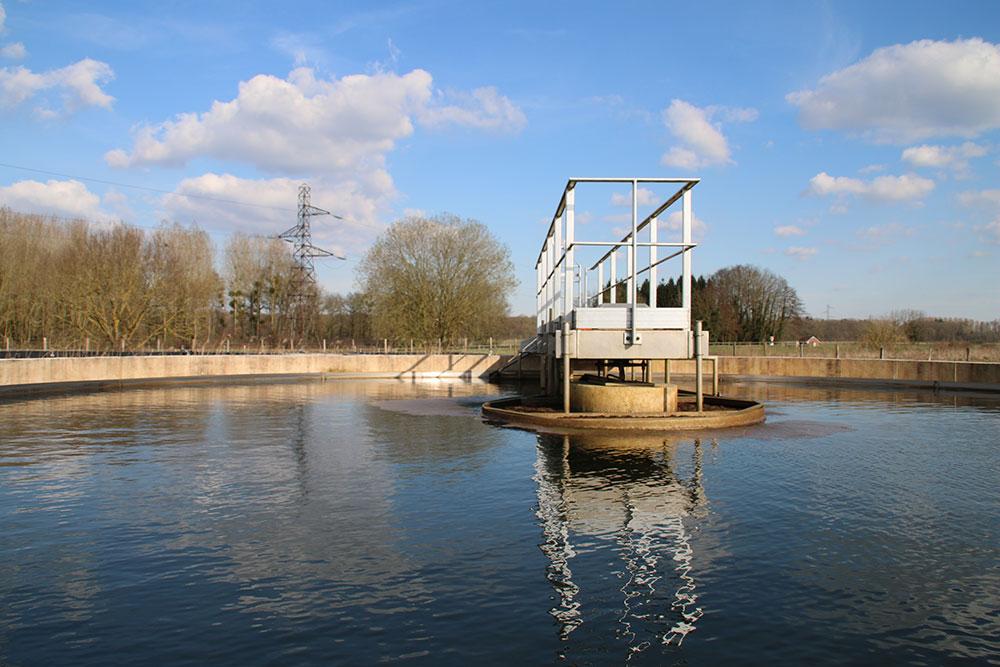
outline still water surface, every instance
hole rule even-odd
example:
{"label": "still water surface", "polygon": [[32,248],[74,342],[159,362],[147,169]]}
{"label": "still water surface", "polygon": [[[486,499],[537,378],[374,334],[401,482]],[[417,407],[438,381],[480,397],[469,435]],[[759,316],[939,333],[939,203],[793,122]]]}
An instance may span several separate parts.
{"label": "still water surface", "polygon": [[535,434],[482,424],[476,408],[488,395],[506,391],[482,383],[365,381],[142,389],[0,402],[0,664],[352,664],[402,660],[423,664],[876,664],[1000,663],[1000,399],[745,383],[727,386],[727,393],[764,400],[770,417],[764,426],[676,438],[574,437]]}

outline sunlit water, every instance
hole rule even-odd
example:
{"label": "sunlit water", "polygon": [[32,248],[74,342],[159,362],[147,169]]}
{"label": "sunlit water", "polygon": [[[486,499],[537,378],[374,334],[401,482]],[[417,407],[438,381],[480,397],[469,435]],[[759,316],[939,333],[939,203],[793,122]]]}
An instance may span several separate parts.
{"label": "sunlit water", "polygon": [[923,664],[1000,663],[1000,398],[732,384],[726,392],[767,402],[767,425],[677,438],[541,436],[481,423],[477,405],[500,389],[481,383],[369,381],[157,388],[0,402],[0,664],[361,664],[395,660],[431,664]]}

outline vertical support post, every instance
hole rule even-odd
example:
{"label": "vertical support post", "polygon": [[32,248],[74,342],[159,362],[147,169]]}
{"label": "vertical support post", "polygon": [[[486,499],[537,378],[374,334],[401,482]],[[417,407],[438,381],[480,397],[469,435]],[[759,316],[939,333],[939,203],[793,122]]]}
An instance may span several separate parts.
{"label": "vertical support post", "polygon": [[[325,354],[327,350],[327,343],[325,338],[323,339],[322,340],[322,349]],[[227,353],[228,351],[228,339],[227,341]]]}
{"label": "vertical support post", "polygon": [[703,412],[703,352],[701,348],[702,328],[702,322],[697,320],[694,324],[694,348],[696,367],[696,404],[698,413]]}
{"label": "vertical support post", "polygon": [[565,247],[563,266],[564,274],[563,314],[567,322],[570,312],[574,306],[573,292],[574,268],[574,254],[573,244],[575,239],[574,218],[574,211],[575,191],[571,184],[565,192],[565,204],[562,218],[565,225],[565,233],[564,237]]}
{"label": "vertical support post", "polygon": [[[688,321],[690,321],[692,290],[691,282],[692,276],[691,254],[689,249],[684,247],[682,257],[682,306],[687,312]],[[684,191],[682,199],[682,243],[687,244],[691,243],[692,233],[691,189]]]}
{"label": "vertical support post", "polygon": [[546,279],[546,317],[547,329],[552,322],[554,311],[554,305],[556,297],[556,292],[555,287],[556,283],[554,258],[556,251],[555,249],[556,245],[553,237],[548,237],[547,242]]}
{"label": "vertical support post", "polygon": [[618,248],[615,247],[610,256],[611,265],[610,266],[611,275],[610,282],[610,296],[609,303],[613,304],[617,303],[617,285],[616,287],[617,279],[617,256]]}
{"label": "vertical support post", "polygon": [[540,391],[543,396],[548,395],[547,370],[548,356],[547,351],[540,356],[540,370],[539,374],[540,386]]}
{"label": "vertical support post", "polygon": [[554,236],[554,260],[553,265],[558,267],[553,277],[555,292],[554,312],[556,316],[563,315],[565,308],[564,275],[566,269],[564,239],[565,209],[555,222]]}
{"label": "vertical support post", "polygon": [[670,359],[664,359],[664,384],[670,384]]}
{"label": "vertical support post", "polygon": [[629,249],[629,296],[631,312],[631,341],[634,345],[637,340],[637,290],[635,270],[636,261],[638,257],[638,248],[637,244],[638,224],[637,212],[638,202],[638,181],[633,178],[632,185],[632,219],[631,242]]}
{"label": "vertical support post", "polygon": [[[649,256],[650,263],[649,274],[649,296],[648,294],[649,308],[657,308],[657,280],[658,276],[656,263],[658,256],[658,250],[655,245],[651,245]],[[652,217],[649,224],[650,234],[650,243],[654,244],[658,242],[657,237],[657,228],[658,218]]]}
{"label": "vertical support post", "polygon": [[563,410],[565,414],[570,414],[570,372],[571,360],[569,348],[569,323],[564,321],[562,325],[562,342],[563,370],[562,374],[563,380]]}
{"label": "vertical support post", "polygon": [[597,267],[598,273],[598,293],[597,304],[601,306],[604,302],[604,295],[603,291],[604,287],[604,262],[600,262]]}
{"label": "vertical support post", "polygon": [[718,366],[719,360],[718,356],[714,356],[716,357],[712,357],[713,365],[713,395],[718,397],[719,393],[719,373]]}
{"label": "vertical support post", "polygon": [[539,333],[542,323],[542,315],[544,311],[542,290],[543,286],[543,269],[544,263],[543,258],[544,254],[544,247],[541,256],[536,264],[536,333]]}

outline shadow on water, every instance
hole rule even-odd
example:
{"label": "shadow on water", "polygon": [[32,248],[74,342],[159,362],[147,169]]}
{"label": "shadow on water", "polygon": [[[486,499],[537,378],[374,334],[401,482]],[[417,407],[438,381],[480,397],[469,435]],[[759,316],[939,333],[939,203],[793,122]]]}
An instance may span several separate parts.
{"label": "shadow on water", "polygon": [[686,521],[696,520],[707,504],[702,483],[704,446],[701,440],[674,442],[654,437],[588,434],[584,435],[539,435],[535,477],[538,500],[536,515],[544,534],[540,548],[548,560],[547,575],[553,589],[554,605],[549,612],[557,621],[564,657],[572,660],[624,643],[628,662],[654,647],[649,658],[659,660],[665,647],[679,647],[701,617]]}

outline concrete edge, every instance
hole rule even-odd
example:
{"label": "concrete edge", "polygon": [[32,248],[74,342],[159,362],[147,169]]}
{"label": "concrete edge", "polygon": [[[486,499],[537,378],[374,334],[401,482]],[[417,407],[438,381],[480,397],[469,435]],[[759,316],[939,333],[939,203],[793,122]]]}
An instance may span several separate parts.
{"label": "concrete edge", "polygon": [[400,373],[383,372],[363,373],[355,372],[335,373],[331,372],[194,376],[60,382],[0,386],[0,400],[64,394],[112,391],[149,387],[188,386],[210,385],[215,386],[232,386],[252,384],[291,383],[306,380],[316,381],[365,379],[416,380],[436,379],[487,380],[487,375],[475,374],[470,371],[409,371]]}
{"label": "concrete edge", "polygon": [[[821,386],[837,385],[841,386],[876,389],[898,389],[965,392],[1000,393],[1000,383],[968,383],[905,379],[899,380],[876,378],[859,378],[811,376],[760,375],[726,374],[719,377],[723,381],[742,381],[769,382],[788,384],[803,384]],[[684,378],[694,382],[696,376],[692,374],[677,374],[672,373],[671,377]]]}

